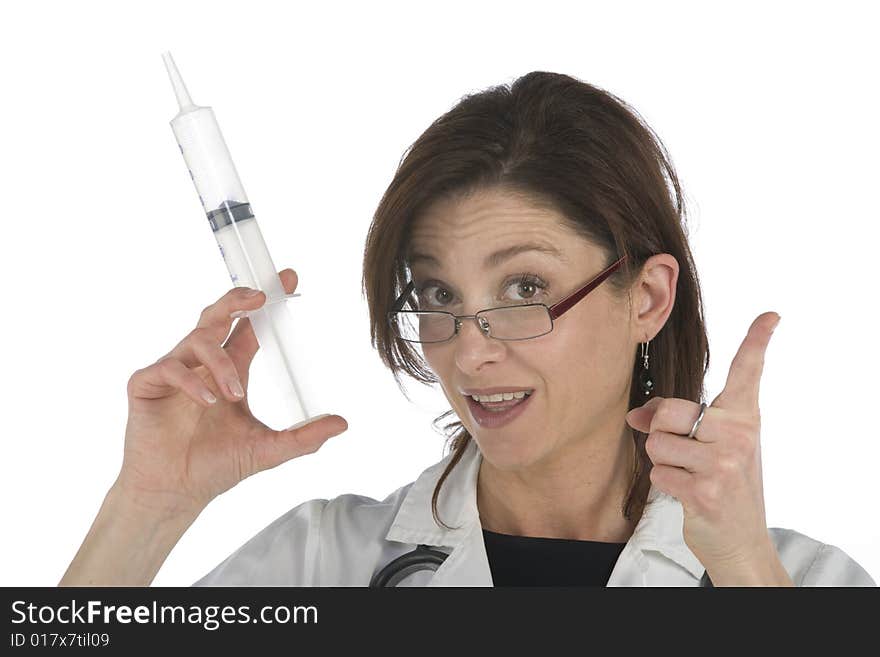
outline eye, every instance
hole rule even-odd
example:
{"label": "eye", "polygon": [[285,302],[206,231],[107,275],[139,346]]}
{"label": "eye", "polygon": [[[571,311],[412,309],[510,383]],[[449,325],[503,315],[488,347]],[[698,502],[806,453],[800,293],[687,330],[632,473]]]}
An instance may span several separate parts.
{"label": "eye", "polygon": [[505,289],[513,291],[517,296],[511,297],[516,301],[535,301],[546,296],[547,285],[536,274],[522,274],[514,280],[508,282]]}
{"label": "eye", "polygon": [[[501,300],[525,303],[539,302],[547,297],[548,291],[548,286],[538,275],[526,273],[511,277],[501,287]],[[436,280],[430,280],[414,286],[417,309],[427,310],[438,309],[445,309],[457,304],[455,293],[453,292],[441,282]]]}
{"label": "eye", "polygon": [[428,282],[416,287],[416,296],[419,307],[426,308],[434,308],[441,307],[450,303],[454,296],[448,289],[439,284],[432,282]]}

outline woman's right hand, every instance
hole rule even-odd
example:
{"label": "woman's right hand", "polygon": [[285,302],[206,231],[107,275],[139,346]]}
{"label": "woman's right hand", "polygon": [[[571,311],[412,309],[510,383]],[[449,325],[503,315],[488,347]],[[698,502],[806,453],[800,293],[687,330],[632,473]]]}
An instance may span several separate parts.
{"label": "woman's right hand", "polygon": [[[259,346],[249,319],[243,317],[227,340],[233,320],[229,314],[239,310],[255,310],[267,300],[264,292],[248,297],[249,288],[235,287],[203,310],[195,329],[167,354],[149,366],[134,372],[128,383],[129,416],[126,429],[123,464],[114,486],[124,495],[163,512],[183,512],[197,515],[215,497],[251,475],[302,455],[315,452],[325,441],[347,429],[347,422],[338,415],[325,416],[297,428],[275,431],[256,419],[250,411],[246,397],[250,365]],[[293,293],[297,284],[297,275],[291,268],[278,273],[287,293]],[[244,394],[235,396],[236,383]],[[205,396],[217,399],[212,404]]]}

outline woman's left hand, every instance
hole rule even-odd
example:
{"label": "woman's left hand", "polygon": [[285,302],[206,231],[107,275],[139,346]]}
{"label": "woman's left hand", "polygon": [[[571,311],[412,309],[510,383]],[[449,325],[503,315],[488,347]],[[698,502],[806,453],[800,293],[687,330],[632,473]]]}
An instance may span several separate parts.
{"label": "woman's left hand", "polygon": [[769,562],[778,558],[766,525],[760,453],[760,436],[759,387],[767,346],[781,316],[768,311],[755,319],[732,362],[724,389],[706,409],[694,438],[687,437],[699,413],[700,405],[690,400],[656,397],[627,414],[627,423],[635,429],[647,434],[646,451],[654,464],[649,477],[653,485],[680,500],[684,514],[683,536],[687,545],[716,581],[714,574],[768,572]]}

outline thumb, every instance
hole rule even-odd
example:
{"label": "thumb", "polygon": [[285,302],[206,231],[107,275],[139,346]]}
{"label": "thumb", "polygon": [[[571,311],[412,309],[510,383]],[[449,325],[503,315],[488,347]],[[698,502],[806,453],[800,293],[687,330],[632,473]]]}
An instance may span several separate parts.
{"label": "thumb", "polygon": [[339,415],[323,414],[306,420],[284,430],[278,431],[267,428],[257,436],[252,446],[255,472],[273,468],[289,460],[315,452],[329,439],[348,430],[348,422]]}

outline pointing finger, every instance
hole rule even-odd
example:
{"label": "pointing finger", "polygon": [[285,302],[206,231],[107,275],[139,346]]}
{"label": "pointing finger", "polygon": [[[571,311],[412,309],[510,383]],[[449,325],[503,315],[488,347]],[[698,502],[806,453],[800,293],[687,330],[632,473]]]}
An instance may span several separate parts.
{"label": "pointing finger", "polygon": [[713,400],[712,405],[724,408],[749,410],[758,407],[760,379],[762,375],[766,350],[773,332],[781,318],[777,312],[766,312],[758,316],[753,322],[731,364],[725,386],[721,393]]}

